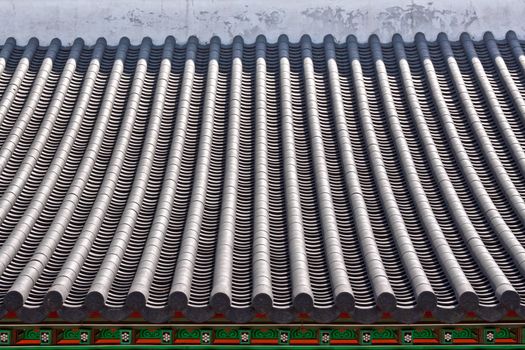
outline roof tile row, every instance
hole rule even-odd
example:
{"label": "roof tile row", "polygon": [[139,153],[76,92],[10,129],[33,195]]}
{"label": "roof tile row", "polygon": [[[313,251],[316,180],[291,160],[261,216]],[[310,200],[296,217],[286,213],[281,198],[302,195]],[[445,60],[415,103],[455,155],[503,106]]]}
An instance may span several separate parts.
{"label": "roof tile row", "polygon": [[136,309],[150,322],[165,322],[178,310],[192,321],[205,322],[218,311],[234,322],[248,322],[258,312],[277,322],[292,322],[299,312],[307,312],[316,322],[333,322],[341,312],[349,312],[357,322],[375,322],[385,310],[402,322],[417,322],[428,310],[444,322],[459,322],[469,310],[493,322],[512,309],[525,318],[525,45],[510,31],[505,40],[495,40],[489,32],[480,43],[463,34],[459,42],[450,42],[444,34],[429,43],[421,33],[409,44],[397,35],[385,45],[373,35],[367,44],[359,44],[352,35],[342,44],[327,36],[322,44],[313,44],[307,35],[296,45],[283,36],[273,45],[260,36],[254,44],[245,44],[239,36],[229,45],[222,45],[217,37],[202,46],[194,36],[181,46],[171,37],[156,47],[148,37],[136,48],[124,37],[117,47],[109,47],[102,38],[92,47],[79,39],[66,48],[57,40],[42,48],[34,38],[23,47],[8,38],[0,52],[0,311],[16,311],[24,322],[39,322],[55,309],[64,320],[78,323],[95,310],[111,321],[123,320]]}

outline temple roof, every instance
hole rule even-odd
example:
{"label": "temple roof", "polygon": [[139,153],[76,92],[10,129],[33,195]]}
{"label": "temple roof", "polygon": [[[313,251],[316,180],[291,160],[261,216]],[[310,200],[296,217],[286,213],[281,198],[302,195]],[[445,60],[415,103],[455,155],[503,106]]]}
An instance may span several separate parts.
{"label": "temple roof", "polygon": [[82,322],[94,310],[110,321],[121,321],[137,310],[148,322],[166,322],[179,310],[191,321],[205,322],[219,312],[233,322],[247,322],[261,312],[274,322],[287,323],[306,313],[315,322],[332,322],[344,311],[358,322],[373,323],[386,311],[400,322],[416,323],[427,311],[442,322],[460,322],[469,311],[488,321],[500,320],[510,309],[525,318],[525,246],[525,43],[509,32],[505,40],[495,40],[490,32],[479,42],[464,33],[456,43],[441,34],[436,41],[427,41],[422,33],[408,40],[395,35],[390,43],[381,43],[376,36],[361,44],[352,35],[342,44],[327,36],[323,43],[313,43],[308,36],[293,44],[283,35],[273,44],[260,35],[255,43],[245,43],[240,36],[226,46],[217,37],[202,45],[194,36],[180,45],[171,36],[159,47],[147,38],[135,47],[124,37],[117,46],[108,46],[103,38],[90,47],[79,38],[69,47],[56,40],[43,48],[35,38],[21,46],[9,38],[0,48],[0,312],[14,311],[25,322],[40,322],[53,310],[65,321]]}

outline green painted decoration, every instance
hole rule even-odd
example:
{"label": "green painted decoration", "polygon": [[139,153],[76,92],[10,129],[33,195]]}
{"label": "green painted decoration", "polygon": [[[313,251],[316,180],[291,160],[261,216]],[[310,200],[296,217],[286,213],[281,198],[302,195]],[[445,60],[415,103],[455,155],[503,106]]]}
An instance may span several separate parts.
{"label": "green painted decoration", "polygon": [[182,329],[178,329],[177,336],[178,338],[183,339],[200,339],[201,335],[201,333],[199,329],[190,329],[180,328]]}
{"label": "green painted decoration", "polygon": [[321,345],[330,345],[330,343],[332,336],[332,332],[336,332],[328,329],[323,329],[319,331],[320,340],[319,338],[319,340]]}
{"label": "green painted decoration", "polygon": [[164,345],[169,345],[173,343],[173,331],[169,329],[162,329],[161,332],[161,344]]}
{"label": "green painted decoration", "polygon": [[228,328],[225,328],[221,329],[217,329],[215,332],[215,338],[220,339],[239,339],[240,335],[239,330],[235,329]]}
{"label": "green painted decoration", "polygon": [[91,344],[91,335],[92,333],[90,329],[80,329],[79,332],[79,340],[81,345],[87,345]]}
{"label": "green painted decoration", "polygon": [[279,335],[279,333],[277,329],[270,329],[265,328],[261,329],[256,329],[252,331],[252,338],[255,339],[277,339]]}
{"label": "green painted decoration", "polygon": [[246,346],[253,346],[260,349],[270,346],[288,346],[298,348],[316,345],[337,346],[337,349],[367,347],[378,349],[389,346],[408,347],[415,349],[430,349],[453,344],[457,346],[469,346],[476,350],[480,345],[498,347],[511,344],[521,349],[525,343],[525,324],[491,325],[484,326],[479,324],[440,327],[439,325],[413,328],[405,325],[377,326],[370,325],[363,327],[356,324],[316,327],[312,325],[265,325],[259,328],[257,324],[241,325],[207,324],[205,329],[194,326],[181,327],[166,325],[155,327],[150,324],[124,324],[120,327],[111,328],[103,325],[98,326],[94,323],[81,326],[61,324],[46,324],[44,329],[28,325],[5,325],[0,331],[0,346],[16,345],[20,350],[24,347],[40,345],[65,347],[75,345],[81,345],[86,349],[90,346],[124,349],[128,346],[174,346],[181,349],[209,346],[215,348],[228,345],[240,349]]}
{"label": "green painted decoration", "polygon": [[97,338],[100,339],[120,339],[120,335],[119,330],[115,329],[103,328],[101,329],[100,329],[97,335]]}
{"label": "green painted decoration", "polygon": [[210,330],[201,330],[200,333],[200,340],[201,344],[211,344],[212,342],[212,331]]}
{"label": "green painted decoration", "polygon": [[143,329],[140,329],[138,333],[138,338],[141,339],[160,339],[162,335],[162,330],[158,329],[154,329],[154,330],[147,328]]}
{"label": "green painted decoration", "polygon": [[240,343],[243,344],[250,344],[251,335],[251,331],[248,329],[244,329],[239,331],[240,335]]}
{"label": "green painted decoration", "polygon": [[316,339],[317,337],[317,332],[315,329],[311,328],[293,328],[290,333],[291,337],[291,339]]}
{"label": "green painted decoration", "polygon": [[119,332],[120,344],[127,345],[132,344],[133,338],[133,331],[130,329],[120,329]]}
{"label": "green painted decoration", "polygon": [[346,329],[333,329],[331,332],[331,338],[338,340],[347,339],[353,339],[357,340],[357,335],[356,330],[348,328]]}
{"label": "green painted decoration", "polygon": [[279,330],[279,333],[278,344],[289,344],[290,338],[290,331],[288,330]]}
{"label": "green painted decoration", "polygon": [[368,329],[364,329],[360,331],[359,343],[362,345],[371,345],[372,343],[372,330]]}
{"label": "green painted decoration", "polygon": [[372,338],[375,339],[394,339],[397,337],[397,333],[395,330],[387,328],[383,328],[385,329],[376,329],[372,330]]}
{"label": "green painted decoration", "polygon": [[0,332],[0,345],[4,346],[6,345],[10,345],[11,343],[11,330],[1,329]]}
{"label": "green painted decoration", "polygon": [[53,344],[52,333],[52,331],[47,329],[41,329],[39,339],[40,337],[40,345],[49,345]]}
{"label": "green painted decoration", "polygon": [[78,340],[80,336],[80,330],[78,329],[66,329],[60,334],[59,339],[70,340]]}
{"label": "green painted decoration", "polygon": [[22,329],[19,333],[17,338],[19,339],[26,340],[40,340],[40,331],[32,328],[25,328],[27,329]]}
{"label": "green painted decoration", "polygon": [[405,345],[409,344],[413,344],[414,332],[415,331],[409,330],[410,331],[404,330],[401,333],[401,343]]}
{"label": "green painted decoration", "polygon": [[432,329],[425,328],[423,329],[417,329],[413,330],[413,337],[417,339],[435,339],[436,337],[436,335]]}

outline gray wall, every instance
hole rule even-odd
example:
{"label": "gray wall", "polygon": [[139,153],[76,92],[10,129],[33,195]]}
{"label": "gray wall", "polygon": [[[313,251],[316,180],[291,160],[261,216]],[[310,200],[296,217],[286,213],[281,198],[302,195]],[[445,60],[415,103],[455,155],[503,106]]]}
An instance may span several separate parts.
{"label": "gray wall", "polygon": [[479,0],[475,1],[453,0],[344,0],[322,1],[300,0],[254,0],[250,1],[228,0],[115,0],[111,1],[91,0],[0,0],[2,7],[0,14],[0,41],[12,35],[21,43],[36,35],[44,45],[54,37],[59,37],[65,43],[71,43],[75,37],[81,36],[89,43],[93,43],[97,37],[105,36],[110,44],[115,44],[121,36],[125,35],[138,44],[143,36],[151,36],[155,43],[161,43],[167,35],[173,35],[180,41],[185,41],[189,35],[195,34],[204,42],[214,35],[219,35],[224,42],[230,42],[235,35],[241,34],[247,42],[253,42],[259,33],[264,33],[270,41],[275,41],[280,33],[287,33],[294,42],[304,33],[309,33],[315,41],[321,41],[325,34],[330,33],[341,41],[350,33],[355,34],[363,42],[370,34],[377,33],[383,41],[388,41],[394,33],[401,33],[408,42],[420,30],[431,40],[441,31],[448,33],[451,39],[457,38],[461,32],[468,31],[476,38],[481,38],[484,31],[489,30],[501,39],[507,30],[513,29],[521,38],[525,38],[525,0]]}

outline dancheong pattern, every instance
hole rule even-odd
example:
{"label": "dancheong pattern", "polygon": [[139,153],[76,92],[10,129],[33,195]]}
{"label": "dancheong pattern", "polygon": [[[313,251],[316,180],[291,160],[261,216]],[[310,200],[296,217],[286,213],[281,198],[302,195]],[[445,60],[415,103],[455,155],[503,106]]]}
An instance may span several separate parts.
{"label": "dancheong pattern", "polygon": [[273,326],[254,326],[239,328],[235,326],[210,326],[206,328],[170,326],[164,326],[156,328],[145,325],[122,328],[88,325],[83,328],[74,327],[68,328],[41,325],[43,328],[16,327],[0,329],[0,345],[160,345],[289,345],[293,346],[324,345],[344,345],[348,346],[369,345],[425,345],[429,346],[450,344],[461,345],[514,345],[525,344],[524,329],[518,325],[503,327],[483,327],[465,326],[461,328],[424,326],[415,328],[403,327],[389,327],[363,328],[343,326],[321,328],[310,325],[277,328]]}

